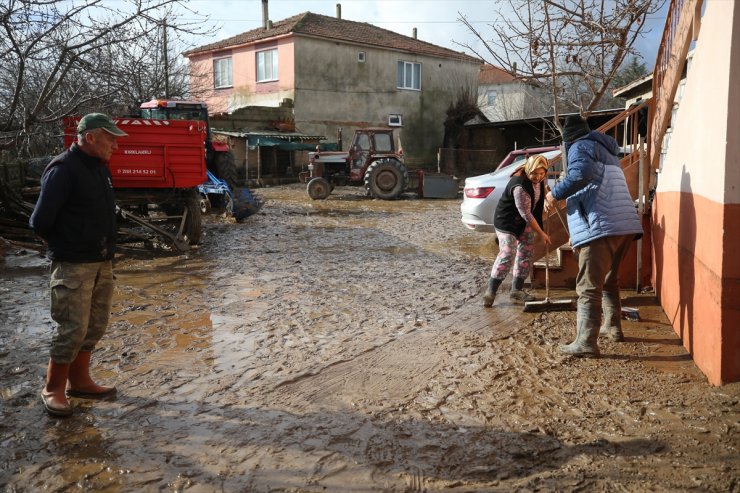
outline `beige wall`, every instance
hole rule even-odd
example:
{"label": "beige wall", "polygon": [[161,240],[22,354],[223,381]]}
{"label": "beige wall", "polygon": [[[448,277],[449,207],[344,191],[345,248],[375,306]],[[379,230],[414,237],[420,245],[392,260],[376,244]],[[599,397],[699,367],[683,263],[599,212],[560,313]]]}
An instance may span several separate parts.
{"label": "beige wall", "polygon": [[666,313],[694,360],[713,384],[740,380],[740,302],[740,258],[736,253],[740,238],[740,136],[740,9],[733,1],[709,1],[706,5],[699,37],[676,117],[672,124],[672,137],[658,177],[653,220],[655,251],[656,290]]}
{"label": "beige wall", "polygon": [[[297,127],[304,133],[326,135],[333,139],[339,127],[343,129],[343,143],[346,150],[355,128],[371,126],[387,126],[389,114],[403,114],[403,126],[399,131],[408,165],[436,164],[436,151],[442,144],[446,111],[461,87],[467,84],[475,94],[479,64],[403,53],[306,37],[301,37],[296,43],[295,62],[296,66],[295,113]],[[422,63],[421,91],[396,89],[397,64],[399,60]],[[365,52],[366,62],[358,62],[358,52]]]}

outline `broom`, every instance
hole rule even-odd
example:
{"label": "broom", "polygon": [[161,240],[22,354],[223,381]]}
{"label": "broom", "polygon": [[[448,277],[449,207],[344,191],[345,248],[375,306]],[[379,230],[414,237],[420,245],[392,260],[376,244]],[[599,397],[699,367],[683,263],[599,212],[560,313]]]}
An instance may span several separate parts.
{"label": "broom", "polygon": [[[525,302],[523,311],[528,312],[568,311],[575,311],[577,308],[575,301],[571,299],[559,300],[550,300],[549,295],[549,245],[546,244],[545,269],[545,281],[546,295],[544,301],[537,301]],[[545,221],[546,232],[549,237],[549,220],[546,216]],[[555,209],[564,227],[565,225],[556,204]]]}

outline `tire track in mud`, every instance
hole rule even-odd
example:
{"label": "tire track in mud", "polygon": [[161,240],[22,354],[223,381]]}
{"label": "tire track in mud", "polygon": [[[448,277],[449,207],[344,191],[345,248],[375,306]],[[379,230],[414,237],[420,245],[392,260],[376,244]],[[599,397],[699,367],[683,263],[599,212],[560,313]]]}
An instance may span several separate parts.
{"label": "tire track in mud", "polygon": [[[316,372],[302,375],[280,383],[273,388],[283,399],[300,408],[306,405],[321,406],[341,405],[356,406],[361,402],[365,408],[377,411],[394,408],[406,404],[418,395],[435,375],[450,369],[459,361],[459,349],[450,345],[450,336],[475,331],[484,331],[493,326],[499,328],[497,338],[507,338],[521,328],[515,322],[520,315],[513,309],[483,312],[476,300],[471,300],[456,312],[431,324],[427,328],[407,333],[382,345],[371,349],[350,359],[327,366]],[[507,325],[516,326],[516,330],[506,329]],[[376,396],[372,401],[368,396]]]}
{"label": "tire track in mud", "polygon": [[[412,229],[424,228],[424,224],[408,223],[413,220],[403,210],[384,212],[366,211],[356,217],[342,209],[343,202],[309,203],[308,211],[305,205],[285,202],[276,211],[279,221],[251,233],[253,242],[260,245],[260,250],[250,252],[250,261],[227,271],[219,269],[213,273],[215,285],[247,284],[259,294],[254,301],[264,304],[248,325],[239,322],[239,304],[220,307],[217,316],[234,335],[215,343],[214,354],[235,356],[221,357],[242,371],[237,375],[221,365],[218,374],[209,376],[211,390],[218,388],[217,394],[232,391],[237,401],[268,398],[276,384],[283,387],[321,373],[329,390],[338,386],[352,361],[369,361],[373,354],[382,354],[385,346],[400,338],[424,332],[432,323],[457,311],[478,289],[474,283],[469,283],[471,269],[459,255],[426,251],[417,234],[402,235]],[[358,384],[371,392],[379,389],[375,382],[382,382],[383,374],[365,378],[357,374]],[[447,212],[438,211],[450,227],[442,239],[452,236],[457,220]],[[382,366],[395,366],[386,376],[406,370],[388,358]],[[429,370],[425,365],[411,365],[409,370],[423,375]],[[420,282],[429,289],[423,296],[417,295]],[[221,243],[218,248],[236,250],[240,246]],[[427,265],[438,265],[437,272],[426,273]],[[254,351],[247,350],[244,340],[251,340]],[[412,344],[403,351],[415,352]],[[235,355],[238,347],[245,356]],[[371,204],[386,207],[385,202]]]}

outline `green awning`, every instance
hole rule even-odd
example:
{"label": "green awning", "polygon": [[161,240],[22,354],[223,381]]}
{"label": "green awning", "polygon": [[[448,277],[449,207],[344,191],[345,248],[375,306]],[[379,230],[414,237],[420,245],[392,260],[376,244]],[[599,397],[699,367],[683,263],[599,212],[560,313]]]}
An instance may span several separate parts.
{"label": "green awning", "polygon": [[[212,132],[217,135],[227,136],[233,138],[238,138],[245,139],[250,150],[254,150],[260,147],[275,147],[282,150],[289,151],[303,150],[312,151],[316,150],[317,143],[323,140],[327,140],[325,136],[317,135],[308,135],[296,132],[292,133],[268,132],[218,129],[214,128]],[[325,151],[331,151],[338,150],[337,143],[319,143],[320,150]]]}
{"label": "green awning", "polygon": [[[316,149],[317,143],[310,143],[300,140],[291,140],[283,138],[278,138],[270,136],[258,136],[250,135],[248,138],[248,144],[251,151],[259,147],[276,147],[281,150],[289,151],[302,150],[312,151]],[[337,143],[321,143],[319,145],[321,150],[327,151],[337,149]]]}

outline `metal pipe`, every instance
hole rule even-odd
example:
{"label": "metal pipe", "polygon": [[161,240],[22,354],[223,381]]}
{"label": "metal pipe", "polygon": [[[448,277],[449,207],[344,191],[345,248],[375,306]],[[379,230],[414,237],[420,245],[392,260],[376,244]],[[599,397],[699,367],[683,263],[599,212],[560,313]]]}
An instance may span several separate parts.
{"label": "metal pipe", "polygon": [[[638,211],[641,224],[643,221],[645,210],[645,197],[643,194],[643,188],[645,181],[645,166],[644,166],[646,159],[644,148],[644,144],[642,136],[638,135],[639,158],[638,177]],[[637,270],[636,291],[639,295],[641,287],[642,255],[642,237],[637,240],[637,253],[636,266]]]}

